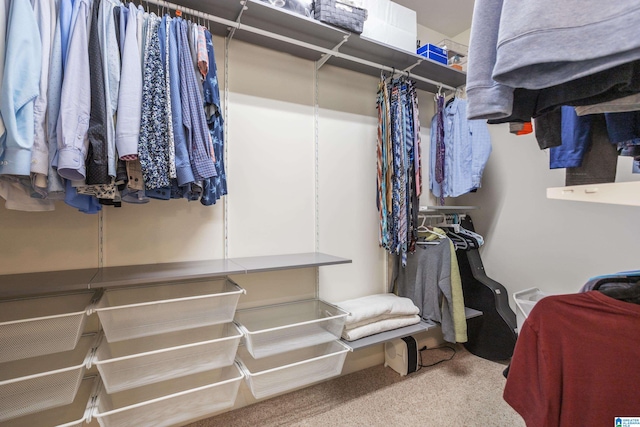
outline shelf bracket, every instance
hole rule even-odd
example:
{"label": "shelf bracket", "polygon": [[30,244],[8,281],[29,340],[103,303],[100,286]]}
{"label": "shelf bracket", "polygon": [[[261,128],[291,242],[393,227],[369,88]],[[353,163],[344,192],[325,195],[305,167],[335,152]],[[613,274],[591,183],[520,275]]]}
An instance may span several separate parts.
{"label": "shelf bracket", "polygon": [[410,66],[405,68],[403,71],[405,72],[409,72],[414,68],[420,64],[424,60],[418,60],[416,63]]}
{"label": "shelf bracket", "polygon": [[232,39],[240,25],[242,16],[244,12],[244,11],[248,10],[247,0],[243,0],[239,2],[242,6],[242,7],[235,21],[238,25],[227,29],[230,31],[227,37],[229,42]]}
{"label": "shelf bracket", "polygon": [[[317,61],[316,62],[316,70],[319,70],[333,55],[329,53],[325,53],[327,54],[323,54],[321,58]],[[348,34],[343,36],[343,40],[339,43],[332,49],[330,49],[334,52],[338,52],[339,48],[345,43],[347,42],[350,35],[351,34]]]}

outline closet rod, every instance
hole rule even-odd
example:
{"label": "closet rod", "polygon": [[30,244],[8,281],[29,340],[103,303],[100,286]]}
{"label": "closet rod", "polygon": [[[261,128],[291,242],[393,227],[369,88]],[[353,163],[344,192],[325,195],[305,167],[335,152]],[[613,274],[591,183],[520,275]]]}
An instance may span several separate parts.
{"label": "closet rod", "polygon": [[[405,73],[397,69],[342,53],[301,41],[288,37],[218,17],[213,15],[182,6],[162,0],[145,0],[146,3],[150,3],[171,9],[183,11],[184,13],[195,16],[231,27],[236,29],[253,33],[291,44],[302,47],[322,53],[326,55],[333,56],[371,67],[377,69],[390,72],[394,72]],[[415,75],[406,72],[411,78],[440,87],[444,89],[455,91],[457,88],[430,79]]]}

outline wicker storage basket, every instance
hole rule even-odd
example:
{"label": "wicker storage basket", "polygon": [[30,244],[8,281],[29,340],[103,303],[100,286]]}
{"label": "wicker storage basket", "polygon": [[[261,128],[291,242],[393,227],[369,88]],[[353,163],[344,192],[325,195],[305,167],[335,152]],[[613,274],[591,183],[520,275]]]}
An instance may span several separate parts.
{"label": "wicker storage basket", "polygon": [[367,19],[367,10],[362,8],[355,7],[345,3],[335,0],[316,0],[314,9],[315,19],[358,34],[362,33],[364,21]]}

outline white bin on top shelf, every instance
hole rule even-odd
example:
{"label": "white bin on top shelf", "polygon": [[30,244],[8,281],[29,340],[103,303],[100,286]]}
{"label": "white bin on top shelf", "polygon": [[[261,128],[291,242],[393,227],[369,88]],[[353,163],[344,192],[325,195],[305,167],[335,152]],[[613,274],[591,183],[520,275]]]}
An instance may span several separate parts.
{"label": "white bin on top shelf", "polygon": [[304,301],[281,304],[272,306],[240,310],[236,314],[235,319],[244,335],[248,352],[255,358],[261,358],[301,348],[332,341],[340,338],[348,313],[338,307],[319,300],[308,300]]}
{"label": "white bin on top shelf", "polygon": [[162,427],[180,425],[191,420],[215,413],[231,407],[235,402],[240,382],[243,376],[236,364],[227,367],[166,381],[113,394],[107,394],[104,389],[99,392],[97,400],[97,407],[93,415],[98,421],[101,427]]}
{"label": "white bin on top shelf", "polygon": [[94,295],[94,291],[85,291],[49,296],[15,299],[0,302],[0,363],[70,350],[75,348],[82,333],[87,316],[86,312]]}
{"label": "white bin on top shelf", "polygon": [[245,291],[227,278],[209,280],[115,289],[107,289],[95,309],[99,317],[108,341],[112,342],[223,323],[231,322],[240,296]]}
{"label": "white bin on top shelf", "polygon": [[304,348],[260,359],[254,359],[242,346],[238,350],[237,361],[244,372],[247,383],[253,395],[259,399],[288,391],[336,376],[341,373],[347,352],[351,350],[339,341],[332,342]]}
{"label": "white bin on top shelf", "polygon": [[69,404],[73,402],[85,370],[91,359],[96,342],[96,334],[88,334],[82,336],[74,350],[9,362],[0,365],[0,424],[7,420],[52,408]]}
{"label": "white bin on top shelf", "polygon": [[237,327],[232,323],[222,324],[110,343],[103,339],[96,353],[95,363],[101,375],[104,387],[109,394],[128,389],[226,366],[233,364],[236,351],[242,335]]}
{"label": "white bin on top shelf", "polygon": [[2,423],[2,427],[78,427],[83,425],[86,418],[88,408],[90,404],[90,399],[98,381],[98,377],[94,375],[83,378],[75,398],[71,404],[54,408],[36,413],[13,419]]}
{"label": "white bin on top shelf", "polygon": [[516,305],[517,330],[520,331],[526,319],[533,308],[538,301],[547,296],[547,294],[543,293],[537,288],[530,288],[513,294]]}

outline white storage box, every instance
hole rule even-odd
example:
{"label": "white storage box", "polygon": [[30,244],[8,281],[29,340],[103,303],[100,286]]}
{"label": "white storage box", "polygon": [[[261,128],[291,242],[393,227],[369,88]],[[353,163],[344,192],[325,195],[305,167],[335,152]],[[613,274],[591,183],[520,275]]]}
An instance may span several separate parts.
{"label": "white storage box", "polygon": [[92,356],[92,350],[96,343],[95,334],[83,335],[74,350],[22,360],[9,362],[0,365],[0,423],[13,418],[60,406],[67,405],[73,402],[87,364]]}
{"label": "white storage box", "polygon": [[103,340],[98,348],[94,362],[97,366],[107,393],[113,393],[128,389],[226,366],[232,365],[242,335],[237,327],[232,323],[216,325],[112,343]]}
{"label": "white storage box", "polygon": [[75,398],[71,404],[54,408],[33,414],[28,415],[3,422],[2,427],[71,427],[80,426],[84,423],[91,396],[98,381],[97,375],[83,378]]}
{"label": "white storage box", "polygon": [[340,338],[346,317],[348,313],[338,307],[331,305],[319,300],[308,300],[299,302],[288,303],[265,307],[241,310],[236,313],[235,319],[244,335],[245,344],[250,354],[257,359],[292,350],[332,341]]}
{"label": "white storage box", "polygon": [[349,348],[339,341],[333,341],[328,343],[300,349],[285,353],[261,359],[253,359],[243,346],[239,348],[237,360],[244,372],[246,381],[253,395],[258,399],[284,392],[336,376],[340,374]]}
{"label": "white storage box", "polygon": [[521,329],[523,324],[536,303],[547,295],[543,293],[537,288],[530,288],[513,294],[516,305],[516,315],[518,332]]}
{"label": "white storage box", "polygon": [[199,417],[215,413],[233,406],[243,374],[239,371],[238,366],[234,364],[228,367],[175,379],[113,394],[107,394],[104,389],[99,392],[97,403],[97,411],[94,416],[102,427],[160,427],[178,425]]}
{"label": "white storage box", "polygon": [[108,341],[112,342],[217,324],[231,322],[240,296],[245,291],[226,277],[212,280],[106,290],[95,309],[99,317]]}
{"label": "white storage box", "polygon": [[368,17],[364,24],[363,31],[361,36],[413,53],[416,51],[417,36],[417,15],[415,11],[388,0],[365,0],[364,6],[368,13]]}
{"label": "white storage box", "polygon": [[82,332],[86,319],[86,311],[94,295],[94,290],[53,296],[8,300],[0,303],[0,363],[70,350],[76,346]]}

